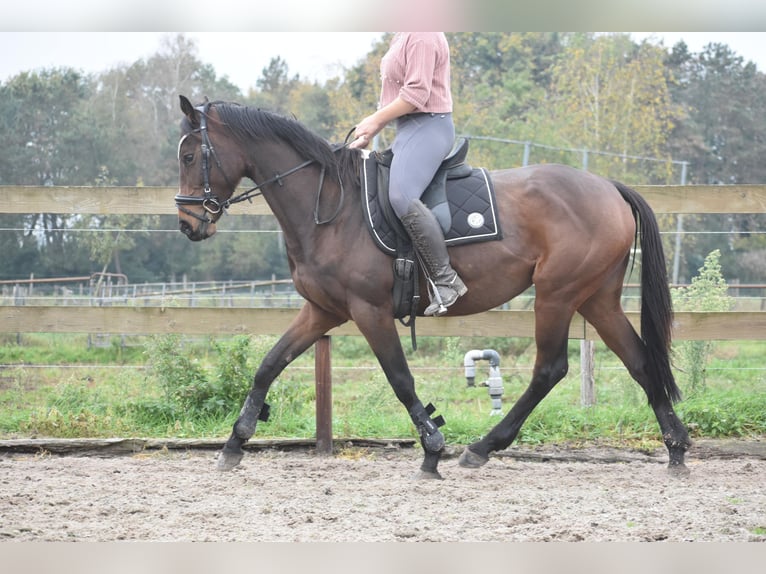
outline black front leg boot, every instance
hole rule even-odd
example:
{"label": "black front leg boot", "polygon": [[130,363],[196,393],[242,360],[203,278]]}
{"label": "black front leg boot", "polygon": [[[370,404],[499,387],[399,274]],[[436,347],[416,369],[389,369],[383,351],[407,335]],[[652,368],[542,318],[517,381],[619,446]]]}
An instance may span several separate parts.
{"label": "black front leg boot", "polygon": [[417,403],[409,413],[419,433],[423,447],[428,452],[438,452],[442,450],[445,444],[445,440],[443,435],[438,428],[442,426],[446,423],[441,415],[432,420],[430,416],[436,409],[430,402],[425,408],[421,403]]}
{"label": "black front leg boot", "polygon": [[445,424],[442,416],[438,416],[433,419],[429,416],[436,410],[431,403],[424,407],[421,403],[417,403],[410,411],[410,415],[418,431],[423,448],[425,452],[420,471],[414,478],[419,479],[443,479],[437,469],[445,444],[445,439],[439,428]]}
{"label": "black front leg boot", "polygon": [[245,441],[250,439],[254,433],[258,421],[267,421],[269,416],[269,405],[264,402],[265,397],[265,393],[260,393],[256,394],[251,392],[247,397],[234,426],[234,434]]}

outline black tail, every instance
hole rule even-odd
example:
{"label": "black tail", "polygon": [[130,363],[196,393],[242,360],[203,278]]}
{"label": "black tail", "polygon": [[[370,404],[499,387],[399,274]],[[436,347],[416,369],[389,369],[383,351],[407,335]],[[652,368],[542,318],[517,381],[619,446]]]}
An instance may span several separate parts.
{"label": "black tail", "polygon": [[631,208],[638,227],[637,232],[640,238],[642,268],[641,273],[641,337],[647,350],[648,360],[646,367],[652,387],[646,390],[650,404],[654,405],[663,393],[671,402],[681,400],[681,393],[674,379],[670,365],[671,334],[673,317],[672,302],[668,282],[665,258],[658,226],[654,213],[643,197],[634,190],[618,182],[612,182]]}

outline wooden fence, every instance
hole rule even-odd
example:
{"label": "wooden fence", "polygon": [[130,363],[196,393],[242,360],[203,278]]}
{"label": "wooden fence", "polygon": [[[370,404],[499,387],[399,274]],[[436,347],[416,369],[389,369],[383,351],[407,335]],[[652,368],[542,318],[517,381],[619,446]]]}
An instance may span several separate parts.
{"label": "wooden fence", "polygon": [[[246,333],[255,334],[280,334],[297,311],[290,309],[243,309],[172,308],[146,309],[131,307],[0,307],[2,315],[1,332],[114,332],[117,324],[123,334],[144,334],[169,332],[219,334]],[[173,199],[177,189],[168,187],[46,187],[0,186],[0,213],[121,214],[177,214]],[[731,186],[635,186],[657,213],[766,213],[766,185],[735,185]],[[418,333],[422,335],[447,336],[534,336],[533,314],[529,311],[491,311],[474,316],[431,318],[418,320]],[[722,340],[766,339],[766,313],[750,312],[706,313],[676,313],[675,339]],[[271,213],[262,197],[255,197],[252,203],[238,204],[230,213],[267,215]],[[570,329],[571,339],[597,340],[597,334],[577,315]],[[358,335],[354,325],[344,325],[330,334]],[[638,313],[628,313],[632,322],[638,326]]]}
{"label": "wooden fence", "polygon": [[[34,332],[67,332],[141,334],[176,333],[213,335],[236,334],[281,334],[297,313],[296,309],[198,308],[152,307],[0,306],[0,331],[13,333]],[[177,214],[173,199],[177,189],[164,187],[133,187],[129,188],[0,186],[0,213],[161,214]],[[635,186],[657,213],[766,213],[766,185],[736,185],[732,186]],[[419,319],[416,332],[421,336],[510,337],[530,337],[534,335],[534,316],[532,311],[511,311],[495,310],[472,316]],[[766,312],[736,312],[698,313],[680,312],[675,315],[674,338],[683,340],[766,340]],[[331,412],[330,337],[324,337],[317,345],[316,361],[317,383],[317,444],[319,452],[328,452],[332,446]],[[578,315],[570,325],[570,338],[586,341],[599,339],[594,330]],[[271,211],[260,196],[251,203],[238,204],[230,213],[268,215]],[[328,335],[360,335],[353,324],[346,324],[331,331]],[[638,327],[638,313],[629,313],[629,319]],[[400,335],[407,336],[410,330],[400,327]]]}

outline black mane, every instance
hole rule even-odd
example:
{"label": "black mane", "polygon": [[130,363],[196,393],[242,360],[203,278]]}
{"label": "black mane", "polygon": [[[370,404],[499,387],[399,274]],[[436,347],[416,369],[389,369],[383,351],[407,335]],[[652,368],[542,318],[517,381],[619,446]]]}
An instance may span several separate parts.
{"label": "black mane", "polygon": [[315,161],[327,170],[327,175],[332,177],[339,173],[345,174],[349,171],[358,177],[358,159],[361,154],[357,151],[345,149],[337,150],[329,142],[294,119],[261,109],[228,102],[215,102],[210,105],[215,107],[222,123],[230,129],[235,137],[243,143],[254,140],[279,140],[289,145],[305,158]]}

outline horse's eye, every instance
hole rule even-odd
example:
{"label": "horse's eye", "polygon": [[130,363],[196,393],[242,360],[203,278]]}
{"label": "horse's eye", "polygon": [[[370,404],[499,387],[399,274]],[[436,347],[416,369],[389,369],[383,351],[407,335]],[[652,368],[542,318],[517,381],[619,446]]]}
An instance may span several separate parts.
{"label": "horse's eye", "polygon": [[194,154],[192,153],[188,153],[190,154],[185,154],[183,157],[183,162],[185,165],[189,165],[193,162],[194,158]]}

